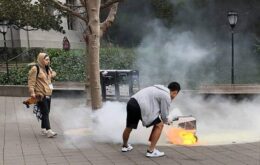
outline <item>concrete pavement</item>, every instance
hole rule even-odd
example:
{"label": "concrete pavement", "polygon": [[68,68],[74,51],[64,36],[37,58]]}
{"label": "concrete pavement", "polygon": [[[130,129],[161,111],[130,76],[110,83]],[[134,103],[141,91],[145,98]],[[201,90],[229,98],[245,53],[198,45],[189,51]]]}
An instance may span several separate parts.
{"label": "concrete pavement", "polygon": [[[73,129],[74,124],[71,123],[70,117],[74,112],[64,114],[62,109],[56,109],[54,105],[62,103],[67,107],[72,107],[80,104],[84,100],[76,99],[69,99],[72,101],[69,103],[59,98],[53,98],[52,102],[51,123],[53,130],[57,131],[59,135],[55,138],[50,139],[40,135],[40,124],[36,119],[31,110],[26,110],[21,103],[25,98],[23,97],[0,97],[0,158],[0,165],[44,165],[48,164],[71,165],[260,165],[260,142],[241,144],[236,144],[213,146],[196,146],[190,147],[169,145],[167,146],[158,146],[158,149],[165,152],[166,156],[159,158],[145,158],[146,145],[134,145],[134,150],[128,153],[122,153],[120,150],[120,144],[96,142],[93,136],[89,133],[87,128],[78,132],[69,131],[65,131],[64,127]],[[81,115],[87,117],[82,119],[88,124],[90,120],[86,112]],[[61,125],[61,120],[67,121],[68,125]],[[80,136],[74,137],[74,133]],[[78,129],[82,126],[78,125]],[[80,132],[82,136],[78,133]]]}

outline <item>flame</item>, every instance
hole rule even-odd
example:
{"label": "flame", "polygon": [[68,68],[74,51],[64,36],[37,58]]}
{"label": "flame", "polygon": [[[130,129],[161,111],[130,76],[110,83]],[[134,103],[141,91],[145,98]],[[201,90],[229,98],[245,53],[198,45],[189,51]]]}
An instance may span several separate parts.
{"label": "flame", "polygon": [[198,140],[196,135],[195,134],[195,130],[186,130],[182,128],[175,128],[173,127],[169,129],[166,133],[167,139],[168,137],[169,142],[177,145],[192,145],[196,144]]}

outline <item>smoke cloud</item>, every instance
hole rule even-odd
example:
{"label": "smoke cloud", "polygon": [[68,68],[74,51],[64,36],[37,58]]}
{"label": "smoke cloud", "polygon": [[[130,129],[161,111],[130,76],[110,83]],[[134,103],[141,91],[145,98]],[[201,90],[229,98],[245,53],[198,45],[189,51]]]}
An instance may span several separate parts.
{"label": "smoke cloud", "polygon": [[[216,6],[223,4],[213,1],[206,6],[194,7],[190,2],[183,6],[174,19],[179,23],[171,28],[167,28],[158,20],[153,20],[149,21],[145,20],[139,22],[146,22],[145,31],[141,31],[144,37],[136,51],[138,55],[136,66],[140,73],[140,82],[142,87],[155,84],[162,84],[166,85],[171,81],[179,81],[183,89],[197,89],[201,84],[218,83],[230,83],[231,47],[231,37],[230,28],[227,21],[226,14],[229,9],[227,7]],[[193,115],[197,120],[197,135],[201,145],[225,144],[258,141],[260,140],[260,119],[259,115],[260,97],[250,100],[245,100],[238,102],[230,99],[219,97],[210,98],[206,100],[201,96],[197,95],[192,95],[181,92],[173,102],[171,115]],[[78,103],[69,110],[64,111],[72,103],[66,102],[64,105],[62,101],[59,108],[55,107],[54,117],[60,120],[66,136],[71,137],[71,130],[75,129],[84,128],[83,134],[79,131],[75,134],[90,136],[97,141],[105,142],[122,143],[122,133],[125,127],[126,117],[126,103],[116,102],[106,102],[101,110],[93,112]],[[239,21],[235,33],[235,83],[250,83],[254,82],[257,71],[257,64],[251,50],[252,40],[252,36],[247,31],[247,21],[250,16],[241,8]],[[145,129],[140,122],[137,130],[133,131],[128,142],[136,144],[136,143],[147,144],[151,128]],[[168,145],[165,134],[166,126],[158,145]],[[172,0],[175,5],[180,1]],[[138,31],[134,25],[134,31]]]}
{"label": "smoke cloud", "polygon": [[[211,55],[216,53],[217,49],[215,46],[210,47],[206,45],[203,46],[198,43],[196,38],[194,34],[190,31],[186,31],[182,32],[177,30],[171,29],[170,30],[160,26],[160,23],[156,22],[151,23],[151,27],[155,27],[153,33],[144,38],[143,42],[137,50],[138,57],[137,64],[138,68],[140,72],[140,80],[143,85],[150,85],[155,83],[159,83],[166,84],[173,80],[178,81],[185,87],[189,86],[189,81],[194,83],[199,80],[202,80],[210,82],[214,81],[215,74],[213,72],[206,74],[201,74],[204,70],[205,65],[215,60],[215,56]],[[202,83],[201,81],[198,83]]]}
{"label": "smoke cloud", "polygon": [[238,143],[254,141],[260,141],[260,120],[258,108],[260,104],[260,96],[253,99],[246,99],[238,102],[230,98],[230,99],[222,97],[214,97],[206,99],[201,96],[191,95],[182,93],[176,98],[175,106],[181,109],[182,113],[186,115],[189,114],[193,115],[197,120],[197,132],[201,145],[225,144]]}
{"label": "smoke cloud", "polygon": [[[185,92],[181,92],[172,103],[171,111],[171,115],[176,116],[184,116],[191,115],[197,119],[197,131],[196,133],[199,139],[199,145],[208,145],[225,144],[251,142],[260,140],[260,119],[258,110],[260,105],[260,97],[250,100],[246,100],[239,102],[229,99],[218,97],[213,97],[206,100],[201,96],[197,95],[190,95]],[[100,142],[118,143],[122,144],[122,134],[126,124],[126,103],[120,102],[105,102],[102,109],[95,111],[85,107],[82,100],[80,101],[76,99],[68,100],[58,99],[53,101],[53,108],[51,116],[58,122],[61,127],[66,138],[71,139],[79,143],[88,137]],[[148,139],[152,128],[144,128],[140,122],[137,130],[133,130],[128,143],[135,144],[148,144]],[[166,137],[166,130],[171,127],[165,125],[162,135],[157,145],[170,145]]]}
{"label": "smoke cloud", "polygon": [[140,72],[141,83],[145,86],[157,83],[167,84],[170,81],[175,80],[180,82],[184,88],[195,89],[202,84],[209,83],[230,83],[231,71],[231,31],[227,17],[227,12],[231,10],[237,11],[239,15],[238,22],[234,30],[234,61],[235,83],[257,83],[259,75],[259,58],[254,51],[254,47],[257,37],[253,28],[259,15],[258,9],[252,3],[248,3],[241,1],[235,4],[230,1],[224,3],[216,1],[184,1],[172,0],[173,5],[180,6],[174,10],[176,13],[174,19],[175,24],[171,27],[165,27],[161,21],[156,19],[150,20],[143,20],[147,23],[146,27],[147,31],[144,35],[140,45],[137,49],[138,58],[136,63]]}

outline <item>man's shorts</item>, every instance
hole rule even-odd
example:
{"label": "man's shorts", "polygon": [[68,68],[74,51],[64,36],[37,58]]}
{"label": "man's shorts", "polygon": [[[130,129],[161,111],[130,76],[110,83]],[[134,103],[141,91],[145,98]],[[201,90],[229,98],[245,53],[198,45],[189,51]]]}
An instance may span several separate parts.
{"label": "man's shorts", "polygon": [[[137,127],[140,119],[141,121],[142,119],[141,114],[141,110],[139,105],[137,101],[133,98],[132,98],[128,101],[127,106],[127,120],[126,127],[128,128],[137,129]],[[159,116],[152,122],[152,123],[145,127],[147,127],[147,128],[151,126],[155,125],[161,122],[162,122]]]}
{"label": "man's shorts", "polygon": [[128,101],[127,106],[127,116],[126,127],[128,128],[137,129],[138,124],[139,120],[142,120],[141,115],[141,110],[139,105],[137,101],[135,100],[137,99],[132,98]]}
{"label": "man's shorts", "polygon": [[163,121],[159,118],[161,117],[157,117],[152,123],[145,127],[147,127],[147,128],[154,125],[161,123]]}

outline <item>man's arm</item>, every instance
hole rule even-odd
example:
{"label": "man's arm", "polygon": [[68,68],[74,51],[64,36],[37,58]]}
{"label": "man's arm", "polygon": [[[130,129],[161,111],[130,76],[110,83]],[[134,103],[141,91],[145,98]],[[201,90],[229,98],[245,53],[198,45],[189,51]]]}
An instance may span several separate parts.
{"label": "man's arm", "polygon": [[171,101],[170,97],[168,98],[169,97],[165,97],[161,99],[160,107],[161,113],[161,117],[163,121],[164,124],[168,124],[169,123],[168,118],[170,106]]}

